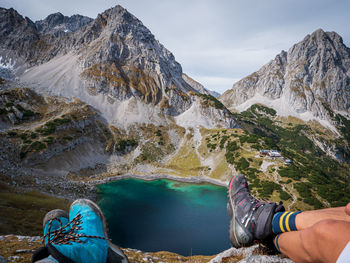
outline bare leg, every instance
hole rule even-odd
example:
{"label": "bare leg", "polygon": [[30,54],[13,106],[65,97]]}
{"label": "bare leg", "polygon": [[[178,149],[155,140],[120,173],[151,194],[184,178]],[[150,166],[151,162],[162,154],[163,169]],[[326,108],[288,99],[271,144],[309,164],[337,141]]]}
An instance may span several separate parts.
{"label": "bare leg", "polygon": [[[344,248],[350,240],[350,222],[337,220],[332,220],[328,219],[328,220],[319,221],[312,226],[303,230],[284,233],[279,236],[278,243],[281,251],[296,263],[303,262],[335,262]],[[348,205],[349,209],[349,215],[350,213],[350,205]]]}
{"label": "bare leg", "polygon": [[341,220],[345,221],[350,222],[350,202],[346,207],[330,208],[323,209],[310,211],[305,211],[301,213],[296,216],[296,226],[298,230],[302,230],[312,226],[313,225],[320,221],[329,219],[336,220]]}
{"label": "bare leg", "polygon": [[350,216],[350,204],[349,202],[345,208],[345,213]]}

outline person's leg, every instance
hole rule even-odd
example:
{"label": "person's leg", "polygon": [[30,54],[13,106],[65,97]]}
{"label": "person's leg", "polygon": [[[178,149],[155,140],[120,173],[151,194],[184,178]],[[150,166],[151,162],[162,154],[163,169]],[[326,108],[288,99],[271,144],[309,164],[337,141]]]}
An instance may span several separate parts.
{"label": "person's leg", "polygon": [[246,178],[242,175],[234,175],[228,186],[228,212],[231,218],[230,225],[230,239],[233,246],[238,247],[251,245],[254,239],[261,241],[265,240],[273,234],[279,234],[275,239],[276,248],[296,262],[335,262],[344,249],[350,241],[350,202],[346,207],[332,208],[311,211],[297,212],[289,212],[277,211],[282,209],[276,209],[277,205],[270,203],[263,203],[251,196],[249,190]]}
{"label": "person's leg", "polygon": [[[345,209],[345,207],[340,207],[336,208],[330,208],[322,209],[318,210],[304,211],[296,216],[296,226],[298,230],[302,230],[307,228],[323,220],[331,219],[336,220],[341,220],[345,221],[350,222],[350,216],[346,214]],[[350,215],[350,202],[347,206]]]}
{"label": "person's leg", "polygon": [[350,216],[350,202],[346,205],[345,209],[345,213]]}
{"label": "person's leg", "polygon": [[280,251],[285,254],[291,259],[296,262],[335,262],[348,242],[350,242],[350,223],[346,221],[334,220],[324,220],[316,223],[310,227],[303,230],[284,233],[279,235],[277,241]]}

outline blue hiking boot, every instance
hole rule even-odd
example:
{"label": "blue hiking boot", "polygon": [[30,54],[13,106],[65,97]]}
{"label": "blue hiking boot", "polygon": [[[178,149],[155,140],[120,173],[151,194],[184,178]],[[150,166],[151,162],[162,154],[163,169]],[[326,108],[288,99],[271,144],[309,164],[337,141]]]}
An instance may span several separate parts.
{"label": "blue hiking boot", "polygon": [[272,228],[272,223],[273,215],[277,212],[285,211],[282,203],[278,204],[270,202],[258,200],[251,195],[249,190],[248,183],[244,175],[240,174],[233,176],[229,184],[228,191],[228,206],[227,204],[228,213],[231,218],[229,232],[232,245],[237,248],[252,245],[256,241],[269,242],[269,241],[273,235]]}
{"label": "blue hiking boot", "polygon": [[58,233],[59,232],[63,234],[67,231],[69,230],[69,224],[68,214],[66,211],[59,209],[54,209],[56,210],[52,210],[46,214],[43,220],[44,237],[43,238],[44,245],[47,245]]}
{"label": "blue hiking boot", "polygon": [[[119,248],[119,247],[111,243],[108,238],[107,231],[106,222],[103,214],[99,207],[93,202],[87,199],[78,199],[72,203],[69,213],[69,227],[55,233],[52,238],[49,239],[46,247],[46,253],[55,259],[59,262],[74,262],[78,263],[85,262],[99,262],[103,263],[108,262],[119,262],[124,263],[128,262],[127,258]],[[43,258],[41,255],[33,259],[39,260]]]}
{"label": "blue hiking boot", "polygon": [[[46,214],[43,220],[43,228],[44,230],[43,243],[46,247],[41,248],[35,252],[32,258],[32,262],[45,262],[60,263],[52,257],[48,251],[47,246],[50,243],[59,236],[64,236],[68,232],[70,228],[69,219],[68,213],[65,211],[60,209],[52,210]],[[39,259],[43,259],[43,261],[38,261]]]}

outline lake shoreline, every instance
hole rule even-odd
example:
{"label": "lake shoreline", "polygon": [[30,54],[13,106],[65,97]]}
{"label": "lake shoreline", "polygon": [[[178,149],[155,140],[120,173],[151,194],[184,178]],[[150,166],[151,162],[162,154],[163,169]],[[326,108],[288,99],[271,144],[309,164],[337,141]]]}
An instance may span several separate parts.
{"label": "lake shoreline", "polygon": [[161,179],[166,179],[185,183],[200,184],[206,183],[224,187],[226,188],[229,182],[225,182],[215,179],[204,177],[185,177],[175,176],[164,174],[145,175],[125,174],[127,175],[110,176],[112,177],[105,178],[101,180],[95,180],[88,183],[94,186],[125,179],[138,179],[146,181],[151,181]]}
{"label": "lake shoreline", "polygon": [[164,176],[158,175],[145,177],[132,175],[118,176],[119,180],[96,186],[98,190],[98,198],[97,203],[105,215],[110,232],[110,238],[121,247],[130,247],[144,251],[170,251],[184,256],[195,255],[213,255],[230,247],[227,231],[229,223],[229,217],[226,206],[227,202],[227,194],[226,187],[211,184],[206,180],[188,178],[184,180],[169,180],[175,178],[170,176]]}

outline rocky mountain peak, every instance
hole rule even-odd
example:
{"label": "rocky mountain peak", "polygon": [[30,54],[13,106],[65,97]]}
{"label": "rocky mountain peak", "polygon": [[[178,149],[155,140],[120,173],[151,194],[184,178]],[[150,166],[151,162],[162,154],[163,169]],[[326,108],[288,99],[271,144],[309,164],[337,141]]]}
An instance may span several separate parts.
{"label": "rocky mountain peak", "polygon": [[244,110],[254,103],[261,103],[273,108],[281,115],[290,115],[299,117],[305,120],[316,119],[332,122],[331,118],[327,109],[347,115],[349,114],[350,100],[350,49],[344,45],[342,38],[336,32],[325,32],[321,28],[308,35],[300,42],[294,45],[287,52],[283,51],[273,60],[268,63],[256,72],[234,84],[232,89],[224,93],[220,98],[227,107],[235,107],[240,110]]}
{"label": "rocky mountain peak", "polygon": [[27,17],[23,18],[17,11],[12,8],[8,9],[2,8],[0,8],[0,32],[1,36],[6,37],[13,33],[19,29],[24,33],[30,34],[37,35],[35,24]]}
{"label": "rocky mountain peak", "polygon": [[139,20],[120,5],[115,6],[115,7],[108,9],[102,13],[98,14],[97,18],[93,22],[89,30],[86,31],[92,30],[100,33],[105,30],[110,34],[117,33],[125,37],[128,35],[131,35],[140,38],[144,38],[145,35],[151,36],[153,37],[152,33],[144,26],[140,20]]}
{"label": "rocky mountain peak", "polygon": [[[170,97],[172,93],[178,94],[192,90],[190,86],[182,79],[182,69],[179,63],[177,63],[173,54],[157,41],[152,33],[134,16],[121,6],[116,6],[98,15],[96,19],[85,28],[75,33],[75,48],[79,49],[83,71],[82,75],[88,86],[93,87],[102,86],[108,93],[113,91],[113,99],[118,98],[123,100],[128,99],[132,96],[140,97],[144,101],[148,103],[158,104],[163,98],[165,94],[165,89],[169,90]],[[190,101],[188,95],[175,99],[176,102],[183,101],[183,105]],[[164,105],[172,104],[172,99],[166,96],[163,101]],[[170,107],[172,112],[177,112],[174,107]],[[179,90],[174,93],[174,89]],[[185,108],[189,107],[189,104]]]}
{"label": "rocky mountain peak", "polygon": [[311,38],[317,45],[321,45],[322,43],[326,44],[329,43],[333,43],[338,45],[341,44],[343,45],[343,40],[341,36],[335,32],[326,32],[321,29],[315,30],[312,34],[305,37],[304,42],[307,38]]}
{"label": "rocky mountain peak", "polygon": [[35,24],[38,30],[41,34],[55,34],[56,36],[63,33],[69,33],[77,31],[77,30],[93,21],[94,20],[88,17],[79,15],[65,16],[62,13],[58,12],[48,15],[44,20],[36,21]]}
{"label": "rocky mountain peak", "polygon": [[139,20],[133,15],[127,11],[128,10],[124,8],[120,5],[117,5],[104,11],[103,13],[99,14],[99,16],[105,17],[109,19],[109,20],[118,21],[120,24],[121,20],[122,20],[127,23],[141,23],[141,21]]}
{"label": "rocky mountain peak", "polygon": [[87,32],[91,31],[103,33],[104,37],[108,36],[108,45],[111,42],[126,42],[143,48],[147,47],[147,51],[155,51],[159,53],[160,50],[170,56],[173,61],[175,57],[159,43],[151,32],[142,22],[120,5],[114,7],[109,9],[98,15],[92,24],[86,31]]}
{"label": "rocky mountain peak", "polygon": [[61,13],[60,12],[56,12],[56,13],[51,14],[47,16],[44,20],[46,20],[47,21],[49,25],[57,24],[58,22],[62,22],[64,18],[64,15]]}
{"label": "rocky mountain peak", "polygon": [[[317,71],[323,74],[329,69],[339,66],[344,63],[348,63],[350,51],[344,44],[342,38],[337,33],[333,32],[325,32],[321,29],[319,29],[310,35],[306,36],[303,41],[293,46],[289,51],[289,59],[293,61],[300,60],[302,59],[311,61],[313,57],[317,57],[316,63],[311,66],[313,67],[318,66]],[[325,65],[328,68],[324,68]]]}
{"label": "rocky mountain peak", "polygon": [[40,38],[39,34],[34,23],[27,17],[23,18],[17,11],[12,8],[8,9],[0,8],[0,61],[1,65],[6,65],[18,69],[23,63],[22,59],[25,58],[32,57],[36,52],[37,44]]}

